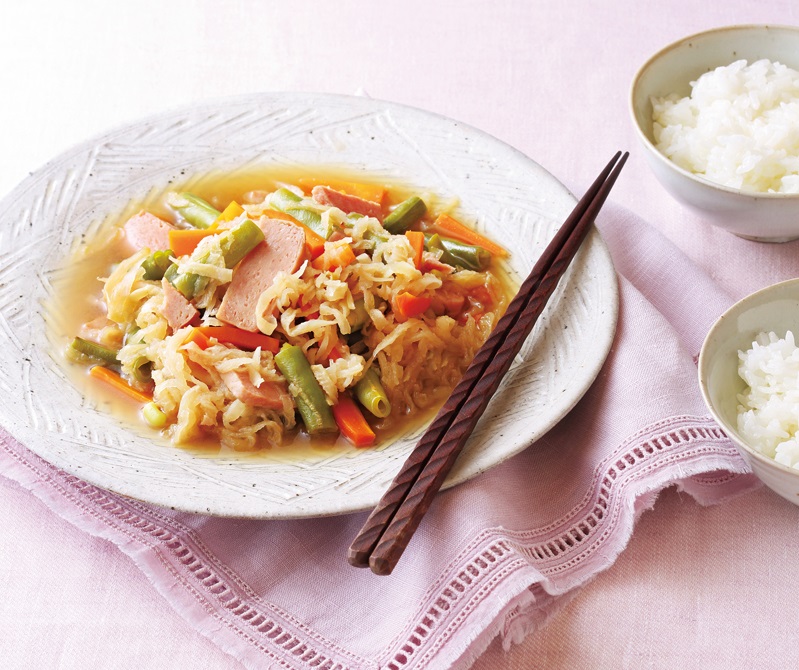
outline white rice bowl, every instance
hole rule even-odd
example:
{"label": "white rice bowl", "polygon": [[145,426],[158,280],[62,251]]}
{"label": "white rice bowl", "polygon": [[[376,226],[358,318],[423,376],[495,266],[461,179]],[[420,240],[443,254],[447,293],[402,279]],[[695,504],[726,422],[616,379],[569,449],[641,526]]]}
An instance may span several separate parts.
{"label": "white rice bowl", "polygon": [[796,345],[793,332],[788,331],[784,338],[780,338],[773,332],[759,334],[748,351],[738,351],[739,363],[738,373],[747,385],[745,392],[738,395],[737,422],[739,431],[752,448],[786,466],[799,469],[799,356],[799,349]]}
{"label": "white rice bowl", "polygon": [[691,84],[692,92],[688,98],[674,94],[661,98],[653,97],[653,134],[657,149],[681,168],[724,186],[750,192],[799,193],[799,72],[778,62],[762,59],[749,64],[743,59],[704,74]]}

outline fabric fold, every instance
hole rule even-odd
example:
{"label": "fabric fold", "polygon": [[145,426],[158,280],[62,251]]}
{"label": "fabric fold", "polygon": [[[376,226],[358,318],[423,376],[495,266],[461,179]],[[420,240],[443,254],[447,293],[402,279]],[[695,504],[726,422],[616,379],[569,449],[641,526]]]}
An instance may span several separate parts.
{"label": "fabric fold", "polygon": [[5,433],[0,433],[0,471],[40,497],[51,509],[84,531],[109,540],[130,556],[174,609],[210,640],[250,668],[468,668],[498,634],[508,646],[543,625],[583,584],[611,566],[628,543],[637,519],[667,486],[678,486],[704,505],[718,503],[759,486],[738,452],[704,409],[696,379],[695,359],[710,323],[732,302],[677,249],[633,213],[609,205],[599,223],[619,273],[620,317],[614,346],[598,378],[576,407],[550,432],[519,455],[468,482],[440,493],[394,573],[386,579],[347,565],[346,548],[366,515],[294,521],[246,521],[195,516],[150,506],[96,488],[49,465]]}

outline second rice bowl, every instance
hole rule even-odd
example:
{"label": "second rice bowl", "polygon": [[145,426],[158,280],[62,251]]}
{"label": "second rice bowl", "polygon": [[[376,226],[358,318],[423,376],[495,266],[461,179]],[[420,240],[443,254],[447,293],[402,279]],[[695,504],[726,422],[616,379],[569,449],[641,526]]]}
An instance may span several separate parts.
{"label": "second rice bowl", "polygon": [[[767,486],[792,503],[799,505],[799,469],[781,463],[766,454],[739,426],[738,414],[742,396],[748,388],[738,372],[741,361],[739,352],[747,352],[761,333],[772,333],[781,340],[790,332],[799,337],[799,278],[773,285],[750,295],[734,305],[718,319],[709,332],[701,350],[698,368],[700,388],[705,402],[715,419],[733,441],[754,472]],[[784,418],[780,425],[789,425],[793,420]],[[790,341],[781,345],[790,349]],[[793,354],[799,358],[799,348]]]}

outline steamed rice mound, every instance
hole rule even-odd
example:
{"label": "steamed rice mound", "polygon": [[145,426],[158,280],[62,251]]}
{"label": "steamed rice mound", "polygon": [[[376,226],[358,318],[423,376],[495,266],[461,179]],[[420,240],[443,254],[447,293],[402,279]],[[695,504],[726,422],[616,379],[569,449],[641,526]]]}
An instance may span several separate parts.
{"label": "steamed rice mound", "polygon": [[738,430],[756,450],[786,466],[799,468],[799,356],[799,349],[796,345],[793,333],[789,330],[783,339],[772,333],[761,333],[752,345],[751,349],[739,352],[739,375],[747,385],[746,391],[738,396]]}
{"label": "steamed rice mound", "polygon": [[749,65],[744,59],[706,73],[691,83],[692,92],[688,98],[673,94],[663,98],[653,98],[653,133],[657,149],[683,169],[728,187],[753,192],[799,193],[799,72],[779,63],[763,59]]}

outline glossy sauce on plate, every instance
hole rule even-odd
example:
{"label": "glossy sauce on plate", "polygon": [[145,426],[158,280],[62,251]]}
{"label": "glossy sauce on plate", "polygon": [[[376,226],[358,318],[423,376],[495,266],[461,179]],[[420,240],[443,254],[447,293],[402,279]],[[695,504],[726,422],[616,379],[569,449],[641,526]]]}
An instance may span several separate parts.
{"label": "glossy sauce on plate", "polygon": [[[101,298],[102,285],[99,279],[107,276],[114,263],[130,254],[119,227],[131,216],[144,209],[166,220],[174,220],[174,213],[163,203],[167,191],[189,191],[205,199],[220,211],[233,200],[243,204],[260,201],[265,194],[285,185],[298,185],[309,191],[316,182],[332,186],[347,182],[378,185],[385,187],[384,209],[397,204],[412,194],[420,194],[428,205],[428,223],[432,220],[429,213],[450,210],[458,203],[454,198],[442,199],[434,194],[394,182],[388,183],[338,169],[298,167],[242,170],[234,173],[210,173],[190,178],[180,183],[169,184],[167,189],[142,202],[131,202],[117,217],[104,222],[93,239],[81,240],[57,289],[59,320],[51,324],[53,339],[59,343],[62,366],[73,384],[84,394],[87,402],[113,415],[135,432],[163,444],[167,448],[179,448],[206,457],[228,456],[290,460],[346,453],[355,450],[341,435],[311,437],[301,430],[287,431],[282,444],[266,446],[256,450],[237,452],[221,447],[216,438],[177,445],[171,444],[166,436],[147,426],[140,417],[141,406],[89,376],[87,367],[69,362],[63,352],[82,325],[105,313]],[[371,417],[369,422],[377,435],[376,443],[369,449],[380,449],[398,436],[416,433],[430,420],[449,394],[449,389],[441,389],[429,407],[411,418],[394,415],[380,421]],[[497,278],[506,304],[517,288],[496,259],[488,270]]]}

